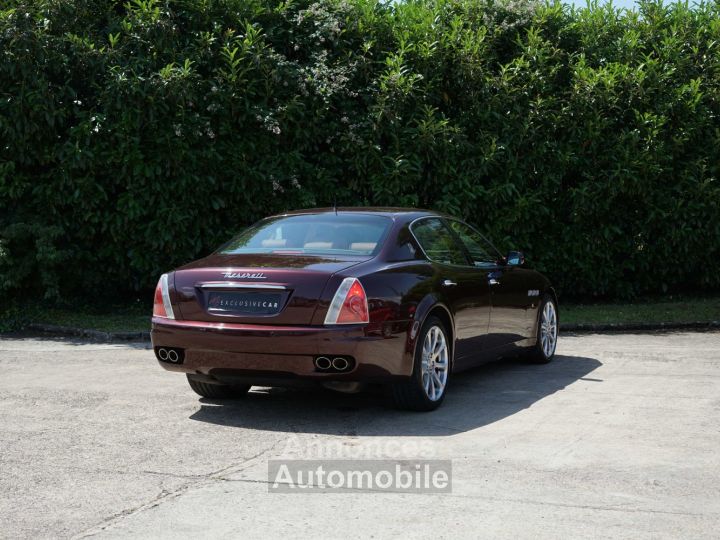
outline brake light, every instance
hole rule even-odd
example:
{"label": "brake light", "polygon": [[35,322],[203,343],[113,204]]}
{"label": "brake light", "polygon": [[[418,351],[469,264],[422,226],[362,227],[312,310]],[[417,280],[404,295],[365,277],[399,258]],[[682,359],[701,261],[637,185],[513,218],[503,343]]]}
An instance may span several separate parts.
{"label": "brake light", "polygon": [[334,296],[325,319],[325,324],[348,324],[369,323],[369,312],[367,298],[366,294],[359,280],[355,278],[345,278],[339,287]]}
{"label": "brake light", "polygon": [[153,316],[174,319],[174,312],[169,298],[168,275],[164,273],[160,278],[155,290],[153,312]]}

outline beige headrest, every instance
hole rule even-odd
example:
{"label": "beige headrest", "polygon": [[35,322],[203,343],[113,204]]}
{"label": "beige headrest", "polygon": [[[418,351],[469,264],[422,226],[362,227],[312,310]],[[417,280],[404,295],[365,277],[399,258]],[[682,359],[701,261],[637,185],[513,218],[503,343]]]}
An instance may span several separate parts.
{"label": "beige headrest", "polygon": [[368,242],[356,242],[350,244],[350,250],[361,251],[373,251],[378,243]]}
{"label": "beige headrest", "polygon": [[286,239],[266,239],[261,242],[262,247],[283,247],[286,245],[287,241]]}

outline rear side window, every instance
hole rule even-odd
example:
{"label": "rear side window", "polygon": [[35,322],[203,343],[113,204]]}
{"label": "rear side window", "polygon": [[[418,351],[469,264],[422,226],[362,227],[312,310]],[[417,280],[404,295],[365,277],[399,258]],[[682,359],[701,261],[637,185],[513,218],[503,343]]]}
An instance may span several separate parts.
{"label": "rear side window", "polygon": [[451,228],[458,236],[471,256],[474,266],[481,267],[495,267],[500,257],[492,245],[478,232],[464,223],[454,220],[449,220],[449,224]]}
{"label": "rear side window", "polygon": [[439,218],[428,218],[416,222],[412,225],[411,229],[421,247],[429,259],[433,261],[447,264],[467,266],[469,264],[462,247],[450,231]]}
{"label": "rear side window", "polygon": [[376,215],[319,214],[272,217],[259,222],[241,233],[220,249],[219,253],[228,254],[255,253],[294,253],[312,255],[351,255],[368,256],[376,254],[380,249],[392,222],[390,218]]}

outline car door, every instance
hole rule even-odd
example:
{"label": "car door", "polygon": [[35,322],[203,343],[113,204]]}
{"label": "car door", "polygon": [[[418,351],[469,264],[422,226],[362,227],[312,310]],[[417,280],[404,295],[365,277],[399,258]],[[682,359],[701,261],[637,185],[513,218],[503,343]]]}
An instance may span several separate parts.
{"label": "car door", "polygon": [[531,301],[536,299],[529,296],[527,284],[530,271],[516,266],[507,265],[498,251],[483,235],[467,224],[458,220],[448,220],[450,227],[466,248],[475,267],[481,270],[484,274],[491,292],[491,308],[488,335],[485,345],[486,350],[511,344],[531,336],[534,318],[528,316],[528,310],[532,309]]}
{"label": "car door", "polygon": [[490,290],[483,273],[478,271],[470,262],[465,249],[443,220],[434,216],[418,220],[412,224],[411,229],[427,258],[434,263],[436,271],[436,284],[435,289],[453,313],[455,328],[455,370],[462,369],[473,364],[483,346],[483,341],[487,335],[490,318]]}

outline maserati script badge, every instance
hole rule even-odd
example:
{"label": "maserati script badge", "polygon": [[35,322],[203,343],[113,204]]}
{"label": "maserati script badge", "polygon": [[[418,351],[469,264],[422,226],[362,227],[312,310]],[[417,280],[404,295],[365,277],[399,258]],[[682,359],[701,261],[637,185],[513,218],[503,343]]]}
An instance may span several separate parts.
{"label": "maserati script badge", "polygon": [[230,272],[223,272],[223,277],[230,279],[266,279],[265,274],[261,272],[257,273],[250,273],[246,272],[242,273]]}

